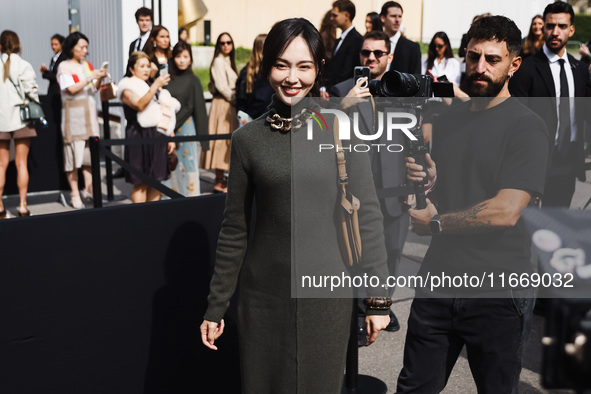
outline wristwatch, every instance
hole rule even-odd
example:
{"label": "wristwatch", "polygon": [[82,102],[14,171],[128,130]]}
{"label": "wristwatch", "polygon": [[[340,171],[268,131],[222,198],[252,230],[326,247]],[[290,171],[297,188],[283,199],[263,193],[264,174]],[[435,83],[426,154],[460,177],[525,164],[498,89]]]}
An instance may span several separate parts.
{"label": "wristwatch", "polygon": [[435,214],[429,223],[429,228],[432,235],[437,235],[441,234],[442,230],[440,218],[440,214]]}

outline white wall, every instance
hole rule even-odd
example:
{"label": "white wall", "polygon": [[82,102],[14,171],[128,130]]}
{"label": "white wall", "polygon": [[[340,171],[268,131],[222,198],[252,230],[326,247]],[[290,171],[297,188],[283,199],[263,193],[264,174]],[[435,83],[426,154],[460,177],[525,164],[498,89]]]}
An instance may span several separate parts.
{"label": "white wall", "polygon": [[19,37],[21,43],[23,59],[31,63],[36,73],[40,94],[46,94],[48,86],[48,81],[42,78],[39,68],[43,62],[48,66],[54,53],[51,49],[50,39],[53,34],[58,33],[64,36],[68,36],[68,0],[56,0],[39,2],[35,0],[22,0],[16,1],[0,0],[0,31],[7,30],[15,31]]}
{"label": "white wall", "polygon": [[494,15],[503,15],[513,20],[522,32],[522,36],[526,37],[533,15],[542,14],[547,4],[554,2],[554,0],[497,0],[493,1],[481,0],[424,0],[423,7],[423,23],[422,42],[430,42],[434,34],[439,31],[444,31],[449,37],[453,48],[459,46],[462,35],[467,32],[474,16],[488,11]]}

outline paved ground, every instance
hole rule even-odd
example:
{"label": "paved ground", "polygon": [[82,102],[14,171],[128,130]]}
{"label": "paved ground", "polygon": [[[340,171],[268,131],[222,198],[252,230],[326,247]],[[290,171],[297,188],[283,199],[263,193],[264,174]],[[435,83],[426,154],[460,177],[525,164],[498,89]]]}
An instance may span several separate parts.
{"label": "paved ground", "polygon": [[[394,392],[398,375],[402,367],[404,340],[407,326],[406,325],[413,294],[411,290],[397,291],[393,308],[401,324],[401,331],[394,333],[383,332],[376,343],[367,348],[361,348],[359,352],[359,369],[361,374],[377,377],[387,384],[389,393]],[[567,393],[571,391],[554,391],[544,390],[540,385],[541,354],[540,342],[544,328],[544,321],[540,316],[535,316],[526,353],[526,357],[520,380],[520,392],[528,394],[539,393]],[[419,237],[411,232],[405,245],[399,273],[410,274],[416,272],[428,247],[429,237]],[[476,393],[476,389],[472,379],[465,353],[463,351],[453,371],[447,386],[443,393],[450,394]],[[29,208],[34,216],[74,210],[61,202],[59,193],[33,194],[29,199]],[[115,202],[105,203],[110,205],[131,203],[129,198],[131,187],[120,178],[114,181]],[[581,209],[591,195],[591,180],[584,183],[578,182],[575,197],[572,205],[572,209]],[[214,175],[210,172],[201,171],[201,190],[205,193],[212,192]],[[16,196],[4,197],[4,205],[14,215],[19,202]],[[104,166],[103,169],[103,193],[107,193],[104,183]],[[69,203],[69,192],[62,195]],[[91,202],[87,201],[87,208],[92,208]],[[586,178],[591,179],[591,170]]]}

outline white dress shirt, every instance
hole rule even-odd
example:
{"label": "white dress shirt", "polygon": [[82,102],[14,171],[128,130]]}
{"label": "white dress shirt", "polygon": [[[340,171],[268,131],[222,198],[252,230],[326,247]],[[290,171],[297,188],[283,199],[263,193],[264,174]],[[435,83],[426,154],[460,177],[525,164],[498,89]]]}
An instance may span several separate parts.
{"label": "white dress shirt", "polygon": [[[440,64],[436,58],[433,66],[431,69],[433,76],[438,77],[445,75],[449,81],[459,86],[461,76],[460,63],[457,59],[453,58],[443,58]],[[427,59],[422,64],[422,74],[427,74]]]}
{"label": "white dress shirt", "polygon": [[396,34],[391,37],[390,36],[391,48],[391,53],[393,54],[395,50],[397,44],[401,36],[401,32],[399,30]]}
{"label": "white dress shirt", "polygon": [[138,47],[137,40],[136,41],[136,45],[134,49],[136,51],[141,51],[144,47],[150,35],[151,31],[148,31],[139,37],[140,43]]}
{"label": "white dress shirt", "polygon": [[[576,140],[577,132],[577,128],[575,114],[575,107],[574,103],[575,89],[574,78],[570,63],[565,49],[562,57],[550,51],[544,43],[542,50],[549,60],[549,64],[554,84],[556,97],[559,98],[561,90],[560,81],[560,66],[559,59],[564,59],[565,61],[564,65],[569,91],[570,101],[569,99],[571,118],[570,120],[571,124],[571,142]],[[560,119],[558,119],[555,144],[558,144],[558,130],[560,122]],[[559,104],[559,100],[557,100],[557,117],[559,117],[559,113],[558,108]]]}

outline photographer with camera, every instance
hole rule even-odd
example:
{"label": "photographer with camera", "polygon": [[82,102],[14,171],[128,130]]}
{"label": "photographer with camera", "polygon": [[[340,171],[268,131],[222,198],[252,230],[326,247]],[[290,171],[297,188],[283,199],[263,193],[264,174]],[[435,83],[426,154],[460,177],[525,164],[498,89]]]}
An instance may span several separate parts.
{"label": "photographer with camera", "polygon": [[[380,203],[384,221],[384,233],[386,242],[387,262],[390,276],[394,274],[401,256],[402,250],[408,231],[408,213],[401,192],[399,196],[380,198]],[[361,127],[371,134],[375,133],[374,125],[371,120],[375,119],[376,111],[370,91],[368,77],[348,79],[334,86],[330,92],[332,97],[344,97],[341,104],[343,109],[353,107],[364,115],[360,117],[364,123]],[[361,65],[369,68],[369,74],[372,80],[379,80],[384,76],[393,57],[390,51],[390,39],[383,31],[371,31],[365,35],[359,55]],[[377,189],[393,188],[406,183],[406,174],[403,154],[399,152],[376,152],[370,151],[370,159],[374,181]],[[399,323],[394,313],[390,310],[390,322],[385,330],[391,332],[398,331],[400,327]],[[364,325],[361,318],[360,323],[359,344],[366,344]],[[404,144],[403,136],[399,135],[400,140],[391,142]],[[364,310],[364,306],[360,303],[360,317]]]}
{"label": "photographer with camera", "polygon": [[[521,210],[542,194],[549,149],[545,126],[542,120],[516,100],[509,99],[508,80],[520,66],[521,33],[514,22],[503,16],[491,16],[475,21],[468,33],[465,91],[472,97],[470,101],[452,107],[437,119],[437,136],[431,155],[425,154],[425,169],[407,157],[407,179],[412,182],[420,182],[427,178],[430,186],[426,209],[409,209],[413,231],[420,235],[433,237],[419,272],[420,277],[432,279],[430,283],[417,288],[409,318],[404,354],[404,365],[398,379],[397,393],[439,392],[444,389],[458,356],[465,344],[471,370],[479,393],[511,393],[516,392],[533,311],[533,290],[526,288],[509,288],[491,279],[514,273],[531,273],[529,240],[521,230]],[[479,286],[457,283],[454,278],[482,278]],[[455,280],[433,286],[434,280],[445,277]]]}

